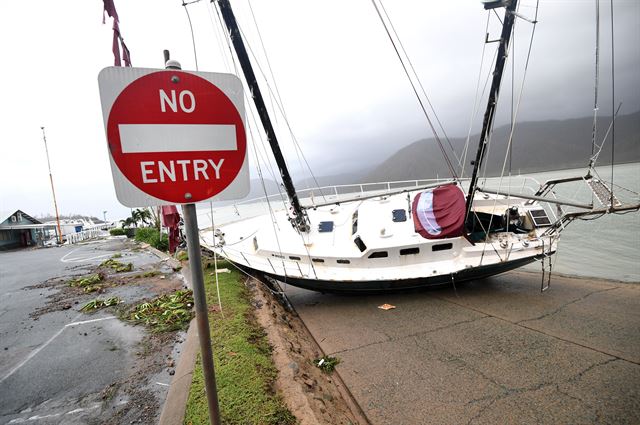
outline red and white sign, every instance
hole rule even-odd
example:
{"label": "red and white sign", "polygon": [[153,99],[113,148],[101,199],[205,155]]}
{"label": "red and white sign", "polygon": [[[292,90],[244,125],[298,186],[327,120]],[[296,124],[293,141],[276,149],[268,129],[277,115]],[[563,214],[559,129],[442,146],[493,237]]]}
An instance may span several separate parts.
{"label": "red and white sign", "polygon": [[138,207],[156,205],[195,203],[210,200],[229,200],[245,197],[249,190],[246,135],[244,125],[244,106],[241,81],[234,75],[227,74],[134,68],[110,67],[102,70],[98,77],[111,165],[118,200],[127,207]]}

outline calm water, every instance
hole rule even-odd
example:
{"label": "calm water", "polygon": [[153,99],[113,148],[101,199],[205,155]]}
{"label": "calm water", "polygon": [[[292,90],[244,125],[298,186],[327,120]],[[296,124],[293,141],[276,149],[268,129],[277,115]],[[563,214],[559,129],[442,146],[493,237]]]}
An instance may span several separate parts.
{"label": "calm water", "polygon": [[[623,215],[610,214],[593,221],[575,220],[563,231],[554,265],[554,272],[573,275],[604,278],[632,282],[640,282],[640,212],[634,212]],[[614,166],[614,183],[640,193],[640,163]],[[584,169],[532,174],[528,175],[542,182],[552,178],[584,175]],[[585,184],[571,186],[571,190],[557,190],[558,195],[589,201],[591,195],[587,188],[576,193],[576,186],[585,186]],[[611,167],[602,167],[599,171],[603,180],[610,181]],[[541,267],[539,262],[526,267],[531,270],[539,271]]]}

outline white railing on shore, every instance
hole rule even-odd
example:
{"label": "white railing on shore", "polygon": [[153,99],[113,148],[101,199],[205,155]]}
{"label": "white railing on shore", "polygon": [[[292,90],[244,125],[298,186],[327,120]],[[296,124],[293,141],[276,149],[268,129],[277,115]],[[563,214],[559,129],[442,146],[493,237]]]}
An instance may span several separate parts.
{"label": "white railing on shore", "polygon": [[65,236],[67,244],[74,244],[83,241],[100,237],[108,235],[108,233],[100,227],[97,227],[92,229],[86,230],[80,232],[69,234]]}

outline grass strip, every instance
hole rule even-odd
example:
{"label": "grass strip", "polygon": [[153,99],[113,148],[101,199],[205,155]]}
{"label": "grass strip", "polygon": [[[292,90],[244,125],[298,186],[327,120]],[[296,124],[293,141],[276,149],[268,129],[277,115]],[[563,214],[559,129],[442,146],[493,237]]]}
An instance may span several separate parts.
{"label": "grass strip", "polygon": [[[218,275],[224,316],[217,310],[218,300],[216,296],[215,277],[211,275],[212,268],[205,271],[205,286],[210,313],[209,318],[214,355],[216,379],[222,424],[241,424],[284,425],[295,424],[296,420],[273,389],[273,384],[277,376],[277,371],[271,360],[271,350],[264,331],[257,323],[252,313],[252,308],[248,291],[242,282],[243,276],[227,263],[218,262],[218,268],[226,267],[231,268],[232,272]],[[188,400],[185,417],[185,424],[192,425],[209,423],[201,360],[198,356]]]}

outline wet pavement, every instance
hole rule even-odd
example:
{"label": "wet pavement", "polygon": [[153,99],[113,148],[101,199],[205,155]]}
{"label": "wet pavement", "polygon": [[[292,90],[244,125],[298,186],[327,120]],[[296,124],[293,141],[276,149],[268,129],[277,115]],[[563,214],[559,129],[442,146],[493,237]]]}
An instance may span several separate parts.
{"label": "wet pavement", "polygon": [[[153,345],[142,327],[128,325],[118,319],[113,308],[84,314],[80,308],[91,299],[118,296],[128,303],[157,295],[158,287],[142,280],[134,285],[123,285],[110,288],[106,294],[84,294],[79,297],[56,299],[63,290],[60,281],[90,273],[102,262],[119,252],[123,256],[117,259],[124,263],[133,262],[133,274],[148,270],[157,270],[167,274],[167,281],[175,285],[176,275],[154,254],[136,247],[130,242],[117,238],[78,245],[0,253],[0,423],[128,423],[156,417],[171,378],[162,364],[167,362],[165,353],[148,353]],[[138,381],[140,391],[125,391],[126,386],[132,387],[132,380]],[[171,352],[176,336],[164,342],[168,345],[165,351]],[[135,399],[143,396],[146,402]]]}
{"label": "wet pavement", "polygon": [[[290,287],[286,291],[300,316],[325,353],[340,358],[337,370],[372,424],[639,424],[640,418],[640,285],[554,276],[551,289],[541,295],[539,273],[513,272],[504,275],[451,288],[408,293],[365,296],[325,295]],[[397,307],[387,311],[377,308],[385,302]]]}

